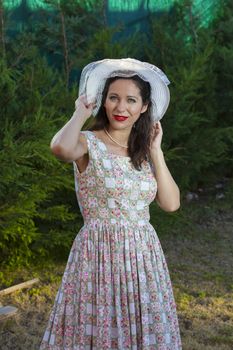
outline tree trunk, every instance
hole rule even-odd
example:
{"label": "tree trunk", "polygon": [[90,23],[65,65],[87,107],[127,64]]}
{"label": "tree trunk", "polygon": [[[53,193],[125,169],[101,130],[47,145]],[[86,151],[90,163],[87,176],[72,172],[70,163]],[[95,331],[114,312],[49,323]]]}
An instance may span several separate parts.
{"label": "tree trunk", "polygon": [[0,35],[1,47],[2,55],[5,59],[6,52],[5,48],[5,44],[4,27],[4,13],[3,2],[4,1],[0,0]]}
{"label": "tree trunk", "polygon": [[69,56],[67,40],[66,33],[65,23],[65,19],[63,11],[61,7],[62,6],[59,6],[61,22],[62,34],[63,45],[64,55],[65,70],[66,76],[66,86],[68,90],[69,83],[70,69],[69,60]]}

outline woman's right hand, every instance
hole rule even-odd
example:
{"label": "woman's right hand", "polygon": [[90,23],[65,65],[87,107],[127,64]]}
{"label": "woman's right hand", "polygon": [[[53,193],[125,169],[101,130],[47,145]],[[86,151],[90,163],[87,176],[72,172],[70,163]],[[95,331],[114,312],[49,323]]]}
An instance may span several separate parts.
{"label": "woman's right hand", "polygon": [[95,107],[95,103],[96,102],[87,104],[87,100],[85,95],[80,95],[75,102],[75,114],[82,118],[86,121],[91,115],[94,107]]}

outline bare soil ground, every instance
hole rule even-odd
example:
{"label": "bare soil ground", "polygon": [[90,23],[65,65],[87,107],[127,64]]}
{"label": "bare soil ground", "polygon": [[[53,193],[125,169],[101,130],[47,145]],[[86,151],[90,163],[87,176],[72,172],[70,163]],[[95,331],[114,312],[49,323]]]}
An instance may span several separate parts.
{"label": "bare soil ground", "polygon": [[[182,209],[177,217],[169,216],[170,224],[170,229],[164,229],[162,223],[158,225],[162,232],[160,238],[169,268],[174,290],[177,306],[183,346],[183,350],[233,350],[233,344],[233,244],[233,212],[229,201],[221,200],[217,201],[213,198],[207,201],[201,200],[187,205],[188,211]],[[42,282],[30,289],[17,292],[1,298],[2,305],[13,305],[19,308],[18,315],[5,321],[0,321],[0,350],[34,350],[38,349],[64,269],[66,263],[54,265],[50,263],[45,267],[27,269],[12,273],[12,282],[39,277]],[[158,210],[152,207],[152,223],[156,228],[156,217]]]}

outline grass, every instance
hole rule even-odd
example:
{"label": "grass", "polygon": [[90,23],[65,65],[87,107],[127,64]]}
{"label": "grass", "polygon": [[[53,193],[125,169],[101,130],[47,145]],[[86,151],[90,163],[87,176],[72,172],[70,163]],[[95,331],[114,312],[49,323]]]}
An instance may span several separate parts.
{"label": "grass", "polygon": [[[167,261],[172,281],[177,307],[183,346],[183,350],[233,350],[233,281],[232,277],[233,255],[233,242],[232,238],[233,216],[232,206],[233,200],[233,190],[230,184],[225,192],[226,198],[217,201],[213,195],[201,198],[197,201],[189,203],[184,202],[180,211],[173,214],[164,213],[153,204],[151,211],[151,221],[158,232]],[[37,266],[27,269],[8,273],[9,280],[18,282],[39,276],[41,282],[30,289],[17,292],[7,296],[3,297],[1,301],[3,305],[13,305],[19,308],[19,313],[16,317],[0,322],[0,342],[2,350],[34,350],[38,349],[61,278],[65,267],[65,263],[55,264],[51,263],[43,266]]]}

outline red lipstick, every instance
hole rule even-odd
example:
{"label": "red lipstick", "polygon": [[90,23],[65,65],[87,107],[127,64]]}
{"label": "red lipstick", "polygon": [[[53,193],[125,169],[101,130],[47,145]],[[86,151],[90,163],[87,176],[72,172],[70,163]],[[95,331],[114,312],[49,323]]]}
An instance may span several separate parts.
{"label": "red lipstick", "polygon": [[127,119],[128,117],[118,115],[114,115],[114,119],[118,121],[123,121]]}

